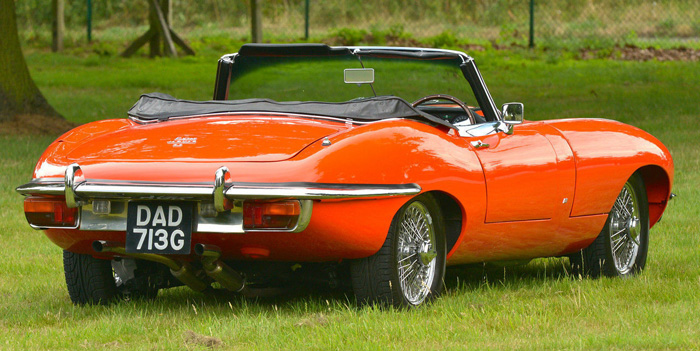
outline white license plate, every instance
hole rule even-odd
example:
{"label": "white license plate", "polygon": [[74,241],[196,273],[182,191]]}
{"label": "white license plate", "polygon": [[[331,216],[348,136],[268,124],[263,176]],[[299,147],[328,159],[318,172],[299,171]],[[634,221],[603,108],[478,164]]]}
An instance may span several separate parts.
{"label": "white license plate", "polygon": [[129,202],[128,206],[125,249],[127,253],[185,254],[189,254],[191,249],[191,239],[194,205],[190,202]]}

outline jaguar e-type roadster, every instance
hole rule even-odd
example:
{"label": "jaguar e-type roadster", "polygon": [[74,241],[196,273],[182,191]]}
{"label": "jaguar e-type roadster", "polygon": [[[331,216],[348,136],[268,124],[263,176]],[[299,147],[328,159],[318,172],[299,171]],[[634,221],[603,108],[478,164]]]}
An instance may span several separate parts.
{"label": "jaguar e-type roadster", "polygon": [[645,268],[650,230],[660,219],[671,196],[673,162],[668,150],[656,138],[637,128],[611,120],[579,119],[524,121],[522,103],[495,104],[473,58],[461,52],[432,49],[381,47],[333,47],[317,44],[243,45],[238,53],[223,56],[219,61],[212,101],[181,100],[162,93],[144,94],[128,112],[128,118],[103,120],[85,124],[57,138],[38,160],[31,182],[19,186],[28,223],[62,248],[66,282],[71,300],[77,304],[106,303],[120,296],[154,297],[160,289],[184,284],[197,291],[219,289],[245,293],[276,287],[300,279],[350,284],[359,303],[410,307],[423,304],[441,294],[447,265],[568,256],[575,276],[631,276]]}

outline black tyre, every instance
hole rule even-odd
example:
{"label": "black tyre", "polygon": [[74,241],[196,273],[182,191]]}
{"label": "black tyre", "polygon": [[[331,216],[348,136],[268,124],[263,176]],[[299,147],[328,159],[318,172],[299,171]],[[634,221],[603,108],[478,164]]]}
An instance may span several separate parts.
{"label": "black tyre", "polygon": [[406,203],[393,218],[386,240],[380,250],[372,256],[351,261],[350,268],[354,293],[360,305],[373,304],[400,307],[414,307],[430,301],[440,294],[444,286],[445,260],[446,253],[444,227],[439,206],[431,195],[423,194]]}
{"label": "black tyre", "polygon": [[589,247],[569,256],[573,274],[586,276],[597,277],[601,275],[612,277],[625,277],[633,275],[643,270],[646,262],[649,240],[649,210],[646,190],[642,177],[636,172],[625,184],[619,194],[608,216],[605,226],[597,238]]}
{"label": "black tyre", "polygon": [[107,304],[118,298],[123,298],[131,300],[142,299],[151,299],[156,297],[160,286],[165,284],[162,277],[167,275],[157,272],[163,268],[152,262],[130,259],[108,260],[96,259],[90,255],[78,254],[64,250],[63,257],[65,278],[70,297],[73,303],[78,305],[91,304]]}
{"label": "black tyre", "polygon": [[65,278],[69,294],[73,303],[78,305],[89,304],[106,304],[110,302],[118,296],[118,292],[112,270],[111,261],[97,259],[89,255],[78,254],[63,250],[63,257]]}

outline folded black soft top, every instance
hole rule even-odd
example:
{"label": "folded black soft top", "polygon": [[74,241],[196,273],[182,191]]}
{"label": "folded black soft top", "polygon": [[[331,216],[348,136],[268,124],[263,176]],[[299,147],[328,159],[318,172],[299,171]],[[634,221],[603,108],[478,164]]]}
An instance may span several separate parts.
{"label": "folded black soft top", "polygon": [[352,119],[362,121],[373,121],[392,118],[406,118],[429,122],[454,128],[450,123],[434,116],[413,108],[407,101],[395,96],[383,96],[366,98],[337,103],[331,102],[300,101],[280,102],[264,99],[224,100],[198,101],[177,99],[167,94],[159,93],[149,93],[141,96],[128,112],[129,116],[143,120],[155,120],[164,121],[170,118],[240,112],[260,112],[304,114]]}

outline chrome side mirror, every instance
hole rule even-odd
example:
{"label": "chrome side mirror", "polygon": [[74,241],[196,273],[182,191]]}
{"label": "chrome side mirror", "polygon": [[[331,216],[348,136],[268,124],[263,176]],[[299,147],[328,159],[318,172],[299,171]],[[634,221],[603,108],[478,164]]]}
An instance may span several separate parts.
{"label": "chrome side mirror", "polygon": [[512,125],[519,124],[523,122],[524,112],[524,107],[523,103],[512,102],[510,103],[506,103],[502,105],[502,121],[507,124]]}

